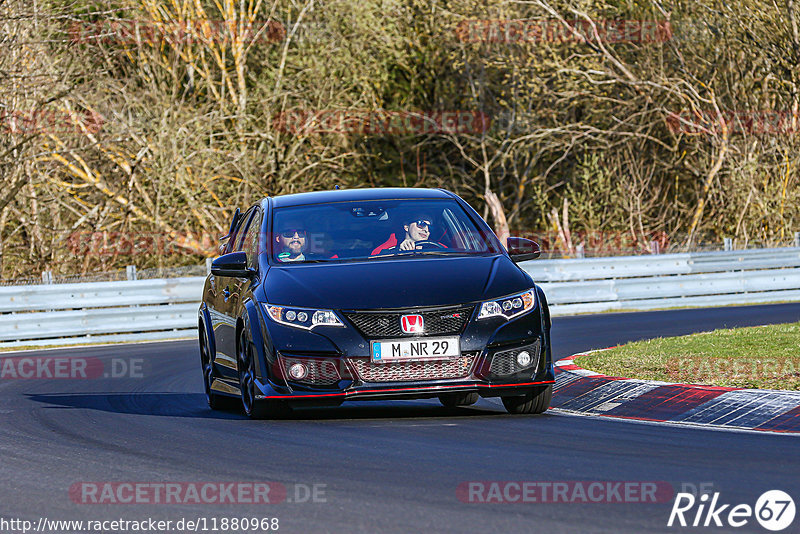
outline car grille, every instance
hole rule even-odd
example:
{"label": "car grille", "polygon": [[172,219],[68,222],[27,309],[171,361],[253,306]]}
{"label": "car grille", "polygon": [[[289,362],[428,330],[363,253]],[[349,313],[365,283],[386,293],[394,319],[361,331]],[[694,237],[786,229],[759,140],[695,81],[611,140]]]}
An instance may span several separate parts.
{"label": "car grille", "polygon": [[478,352],[463,353],[460,357],[439,361],[433,361],[374,363],[368,358],[353,358],[349,360],[362,382],[386,382],[423,381],[462,378],[470,376]]}
{"label": "car grille", "polygon": [[[529,369],[534,369],[538,367],[539,360],[541,349],[541,344],[538,338],[535,343],[510,350],[501,351],[494,354],[491,361],[490,372],[494,375],[511,375]],[[528,351],[531,357],[530,363],[525,366],[520,366],[517,361],[517,355],[523,351]]]}
{"label": "car grille", "polygon": [[431,309],[398,311],[390,312],[350,311],[343,312],[346,318],[350,320],[365,337],[372,338],[385,338],[409,336],[401,330],[401,316],[409,314],[417,314],[422,315],[424,322],[424,335],[437,335],[460,334],[463,330],[474,310],[474,306],[457,306],[451,307]]}
{"label": "car grille", "polygon": [[306,366],[308,370],[307,376],[302,379],[298,380],[291,378],[289,380],[296,383],[303,384],[323,386],[336,384],[341,378],[340,374],[334,361],[329,359],[307,358],[297,358],[280,355],[280,359],[282,363],[285,375],[289,377],[288,371],[291,366],[296,363],[300,363]]}

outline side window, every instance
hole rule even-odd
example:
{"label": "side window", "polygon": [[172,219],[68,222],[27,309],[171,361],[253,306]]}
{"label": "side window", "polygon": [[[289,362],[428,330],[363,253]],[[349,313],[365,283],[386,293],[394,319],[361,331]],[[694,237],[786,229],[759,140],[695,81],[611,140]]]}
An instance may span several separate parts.
{"label": "side window", "polygon": [[260,211],[256,210],[248,227],[243,242],[241,250],[245,251],[247,255],[247,267],[254,269],[258,266],[258,255],[260,251],[260,237],[261,221],[262,219]]}
{"label": "side window", "polygon": [[236,251],[234,245],[242,230],[246,221],[248,214],[244,214],[239,218],[238,222],[228,237],[224,244],[224,249],[220,252],[224,254]]}
{"label": "side window", "polygon": [[237,229],[235,235],[232,239],[233,245],[230,251],[241,251],[244,249],[242,247],[244,239],[246,235],[246,230],[248,227],[249,222],[256,211],[255,209],[251,208],[242,218],[241,223]]}
{"label": "side window", "polygon": [[451,241],[454,248],[470,251],[474,251],[478,252],[488,250],[484,240],[479,237],[470,226],[466,225],[464,219],[465,215],[460,216],[454,213],[448,208],[443,211],[443,218],[449,233],[452,233]]}

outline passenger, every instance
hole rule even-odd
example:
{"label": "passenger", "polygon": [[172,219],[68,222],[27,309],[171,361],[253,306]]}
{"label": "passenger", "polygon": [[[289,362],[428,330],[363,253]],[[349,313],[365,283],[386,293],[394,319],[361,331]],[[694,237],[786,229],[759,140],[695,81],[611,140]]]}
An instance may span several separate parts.
{"label": "passenger", "polygon": [[305,257],[304,253],[307,247],[307,234],[305,229],[300,225],[288,225],[275,238],[280,248],[276,258],[282,262],[288,262],[305,261]]}

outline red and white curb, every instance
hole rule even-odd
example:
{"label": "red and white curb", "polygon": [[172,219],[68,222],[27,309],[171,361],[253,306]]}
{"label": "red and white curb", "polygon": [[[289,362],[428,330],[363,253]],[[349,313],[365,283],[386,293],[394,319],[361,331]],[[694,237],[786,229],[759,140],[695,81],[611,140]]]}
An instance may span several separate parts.
{"label": "red and white curb", "polygon": [[694,385],[642,380],[607,376],[582,368],[575,363],[575,358],[591,353],[587,351],[556,362],[556,380],[551,407],[563,410],[606,417],[709,426],[714,427],[790,433],[800,433],[800,392]]}

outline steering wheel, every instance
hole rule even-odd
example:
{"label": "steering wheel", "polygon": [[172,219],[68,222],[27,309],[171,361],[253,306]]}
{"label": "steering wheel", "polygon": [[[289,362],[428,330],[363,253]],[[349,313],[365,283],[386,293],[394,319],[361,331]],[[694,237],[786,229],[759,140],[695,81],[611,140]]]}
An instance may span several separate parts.
{"label": "steering wheel", "polygon": [[428,240],[424,240],[422,241],[418,241],[414,243],[414,250],[422,250],[441,249],[448,248],[443,245],[437,242],[432,241]]}

